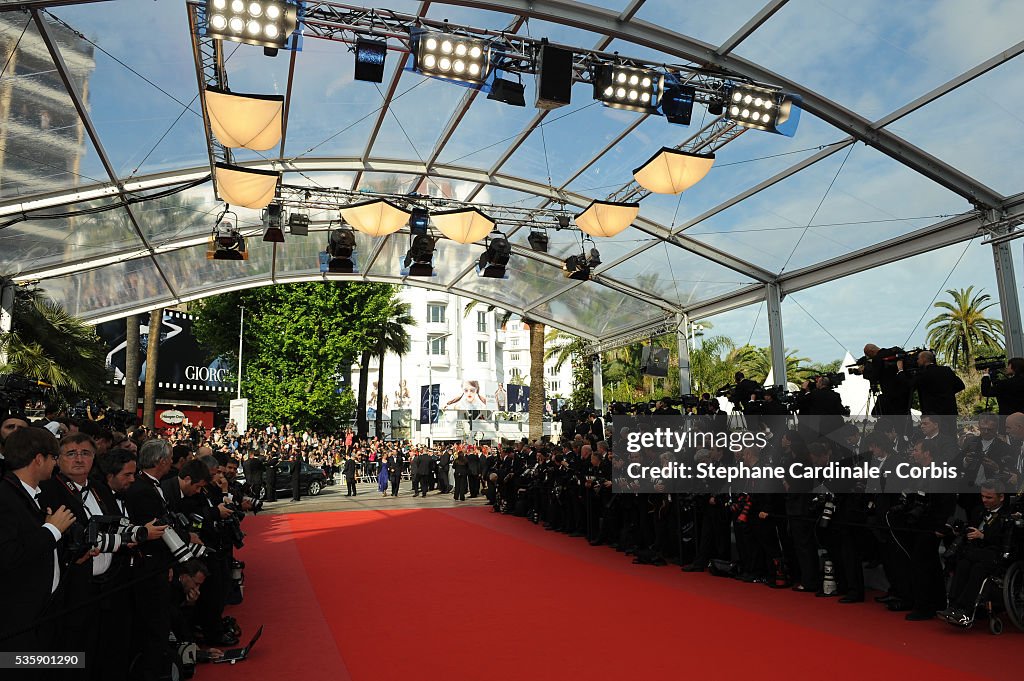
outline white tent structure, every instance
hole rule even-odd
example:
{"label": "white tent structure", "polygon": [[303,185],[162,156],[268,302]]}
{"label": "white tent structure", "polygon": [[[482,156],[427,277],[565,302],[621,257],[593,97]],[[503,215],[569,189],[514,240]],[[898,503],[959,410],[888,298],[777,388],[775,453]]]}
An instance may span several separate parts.
{"label": "white tent structure", "polygon": [[[870,393],[870,382],[861,375],[847,375],[846,379],[836,389],[842,398],[843,404],[850,408],[850,413],[855,416],[868,415],[873,404]],[[843,366],[851,365],[856,361],[848,351],[843,360]]]}

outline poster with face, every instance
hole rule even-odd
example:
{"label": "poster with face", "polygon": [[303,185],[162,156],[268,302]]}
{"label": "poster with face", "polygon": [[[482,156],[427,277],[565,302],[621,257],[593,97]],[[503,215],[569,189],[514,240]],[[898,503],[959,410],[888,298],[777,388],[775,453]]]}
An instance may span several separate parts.
{"label": "poster with face", "polygon": [[466,379],[461,381],[451,382],[446,382],[444,388],[443,409],[457,411],[488,411],[494,409],[494,400],[488,393],[486,382],[482,380],[472,379]]}

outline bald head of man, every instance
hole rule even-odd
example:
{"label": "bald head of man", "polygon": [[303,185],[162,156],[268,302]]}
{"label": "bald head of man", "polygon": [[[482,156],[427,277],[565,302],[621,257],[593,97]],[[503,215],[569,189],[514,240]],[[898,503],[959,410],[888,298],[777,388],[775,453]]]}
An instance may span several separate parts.
{"label": "bald head of man", "polygon": [[1006,417],[1006,431],[1012,438],[1018,441],[1024,440],[1024,413],[1016,412]]}
{"label": "bald head of man", "polygon": [[924,367],[930,365],[935,364],[935,356],[933,352],[929,351],[923,351],[918,354],[917,361],[918,367]]}
{"label": "bald head of man", "polygon": [[865,345],[863,350],[865,355],[868,357],[874,358],[876,356],[880,349],[877,345],[869,343]]}

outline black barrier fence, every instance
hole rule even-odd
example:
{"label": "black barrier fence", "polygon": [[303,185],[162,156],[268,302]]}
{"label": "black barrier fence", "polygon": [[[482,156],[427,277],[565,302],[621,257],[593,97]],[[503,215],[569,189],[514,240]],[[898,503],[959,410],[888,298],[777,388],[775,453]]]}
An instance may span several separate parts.
{"label": "black barrier fence", "polygon": [[956,416],[892,417],[845,416],[735,415],[728,418],[699,416],[616,416],[613,423],[613,493],[688,493],[692,494],[809,492],[838,494],[917,493],[935,492],[977,494],[983,486],[1004,493],[1018,493],[1024,485],[1022,446],[998,437],[998,425],[974,434],[958,433]]}

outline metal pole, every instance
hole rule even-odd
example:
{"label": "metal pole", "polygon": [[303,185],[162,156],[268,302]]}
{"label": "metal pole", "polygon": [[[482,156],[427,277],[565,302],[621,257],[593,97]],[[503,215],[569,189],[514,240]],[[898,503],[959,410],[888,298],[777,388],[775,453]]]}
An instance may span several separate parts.
{"label": "metal pole", "polygon": [[689,395],[692,391],[689,347],[687,343],[687,336],[686,331],[689,321],[687,315],[681,315],[677,329],[677,337],[679,368],[679,387],[681,395]]}
{"label": "metal pole", "polygon": [[[0,283],[0,333],[5,334],[10,333],[13,327],[13,317],[14,295],[15,291],[14,284],[9,280],[3,280]],[[8,358],[8,354],[4,346],[0,351],[0,366],[7,364]]]}
{"label": "metal pole", "polygon": [[781,312],[781,296],[778,284],[770,283],[766,285],[766,297],[773,379],[776,385],[787,386],[787,372]]}
{"label": "metal pole", "polygon": [[1004,328],[1005,346],[1007,357],[1024,357],[1024,333],[1022,329],[1021,314],[1010,241],[1001,241],[992,244],[1000,307]]}
{"label": "metal pole", "polygon": [[601,353],[595,353],[592,359],[593,389],[593,400],[595,412],[603,413],[604,409],[603,396],[603,372],[601,362]]}
{"label": "metal pole", "polygon": [[240,307],[240,321],[239,340],[237,392],[237,398],[241,399],[242,374],[243,348],[244,316],[244,307]]}

